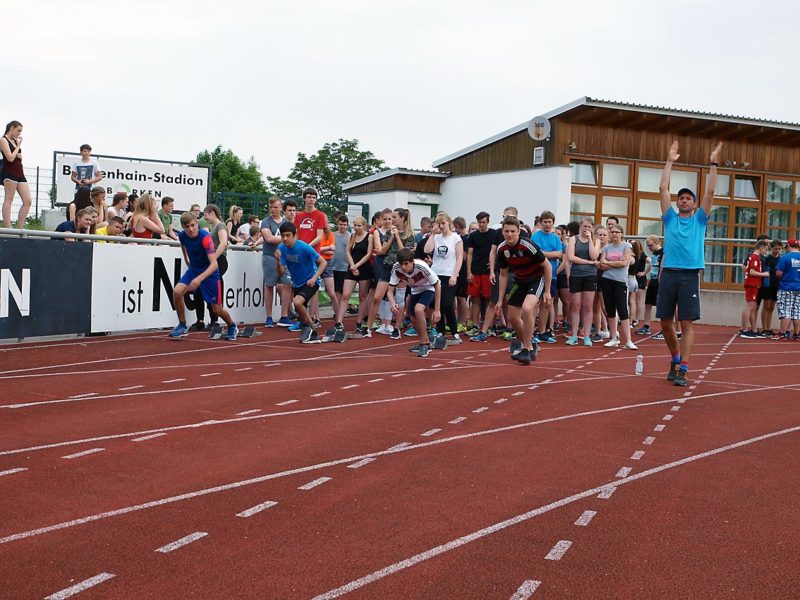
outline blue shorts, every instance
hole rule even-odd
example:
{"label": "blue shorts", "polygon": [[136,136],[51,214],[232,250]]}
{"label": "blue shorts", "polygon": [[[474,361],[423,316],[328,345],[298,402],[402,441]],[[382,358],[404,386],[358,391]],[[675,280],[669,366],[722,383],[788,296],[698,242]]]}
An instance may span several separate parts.
{"label": "blue shorts", "polygon": [[[201,282],[199,289],[204,301],[210,305],[220,304],[222,294],[219,270]],[[203,273],[202,272],[189,269],[181,278],[179,282],[180,283],[188,286],[194,278]]]}
{"label": "blue shorts", "polygon": [[417,294],[411,294],[409,301],[409,309],[412,315],[416,305],[421,304],[429,309],[434,304],[435,296],[435,292],[432,290],[427,290]]}

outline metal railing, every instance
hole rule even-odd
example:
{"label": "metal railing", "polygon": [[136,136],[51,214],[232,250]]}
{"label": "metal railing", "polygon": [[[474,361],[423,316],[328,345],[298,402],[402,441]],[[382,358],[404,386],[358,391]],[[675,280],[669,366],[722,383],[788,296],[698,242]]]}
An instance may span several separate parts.
{"label": "metal railing", "polygon": [[[42,210],[52,207],[51,192],[53,185],[53,170],[37,167],[24,167],[24,173],[31,191],[32,203],[28,215],[30,217],[39,217]],[[11,204],[11,218],[14,222],[17,220],[19,211],[22,206],[22,201],[18,193],[15,194]]]}

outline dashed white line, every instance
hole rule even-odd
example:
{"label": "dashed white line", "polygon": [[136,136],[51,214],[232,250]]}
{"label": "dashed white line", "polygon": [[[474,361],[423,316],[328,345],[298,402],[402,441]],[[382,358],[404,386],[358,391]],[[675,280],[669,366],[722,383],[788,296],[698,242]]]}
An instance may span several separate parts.
{"label": "dashed white line", "polygon": [[564,373],[560,373],[556,375],[555,374],[555,378],[560,378],[564,376]]}
{"label": "dashed white line", "polygon": [[652,445],[656,438],[651,436],[647,436],[643,442],[644,445]]}
{"label": "dashed white line", "polygon": [[349,467],[347,468],[355,469],[359,468],[376,460],[375,458],[369,457],[347,466]]}
{"label": "dashed white line", "polygon": [[485,411],[488,410],[488,407],[481,407],[471,411],[474,413],[480,413]]}
{"label": "dashed white line", "polygon": [[347,390],[359,387],[359,384],[350,384],[352,385],[342,386],[341,389],[343,390]]}
{"label": "dashed white line", "polygon": [[89,397],[98,395],[98,393],[96,392],[89,392],[91,393],[87,393],[76,395],[70,396],[67,398],[72,399],[76,399],[87,398]]}
{"label": "dashed white line", "polygon": [[370,383],[383,381],[383,378],[374,378],[376,379],[371,379],[367,381]]}
{"label": "dashed white line", "polygon": [[140,389],[146,387],[143,385],[136,385],[134,386],[124,387],[118,388],[117,387],[118,391],[127,391],[136,389]]}
{"label": "dashed white line", "polygon": [[431,368],[438,368],[444,366],[444,365],[445,364],[442,363],[433,365],[432,366]]}
{"label": "dashed white line", "polygon": [[200,374],[200,377],[207,377],[218,376],[222,374],[218,372],[214,372],[212,373],[206,373]]}
{"label": "dashed white line", "polygon": [[682,408],[679,406],[673,406],[671,409],[671,411],[676,412],[680,410]]}
{"label": "dashed white line", "polygon": [[114,577],[114,574],[104,572],[100,574],[85,580],[65,589],[50,595],[45,598],[45,600],[64,600],[73,596],[85,590],[95,586]]}
{"label": "dashed white line", "polygon": [[465,417],[459,417],[457,418],[452,420],[447,423],[452,424],[458,424],[468,419]]}
{"label": "dashed white line", "polygon": [[245,371],[252,370],[252,367],[244,367],[242,368],[234,369],[235,372],[241,372]]}
{"label": "dashed white line", "polygon": [[633,460],[639,460],[645,455],[645,451],[641,450],[637,450],[639,451],[634,452],[632,456],[630,458]]}
{"label": "dashed white line", "polygon": [[261,412],[261,409],[253,409],[245,411],[237,413],[236,412],[236,416],[244,416]]}
{"label": "dashed white line", "polygon": [[693,390],[697,389],[697,385],[691,385],[693,386],[689,386],[690,391],[691,390]]}
{"label": "dashed white line", "polygon": [[532,580],[526,580],[517,590],[510,598],[510,600],[527,600],[536,590],[540,585],[542,581]]}
{"label": "dashed white line", "polygon": [[325,391],[321,392],[309,395],[312,397],[321,397],[327,395],[331,394],[330,393],[329,391]]}
{"label": "dashed white line", "polygon": [[582,514],[576,521],[574,524],[578,526],[588,526],[591,521],[596,514],[596,511],[586,510]]}
{"label": "dashed white line", "polygon": [[61,458],[69,460],[84,456],[91,454],[100,452],[105,451],[105,448],[95,448],[68,455],[62,456]]}
{"label": "dashed white line", "polygon": [[499,399],[494,401],[493,403],[497,404],[501,404],[506,402],[509,399],[505,398],[501,398]]}
{"label": "dashed white line", "polygon": [[145,441],[168,435],[165,433],[156,433],[149,435],[145,436],[136,438],[134,438],[130,441],[135,442],[140,442]]}
{"label": "dashed white line", "polygon": [[299,490],[310,490],[331,480],[333,478],[327,477],[321,477],[301,486],[298,487]]}
{"label": "dashed white line", "polygon": [[654,426],[654,431],[657,432],[663,432],[666,426],[662,424]]}
{"label": "dashed white line", "polygon": [[524,394],[525,392],[523,391],[513,392],[512,396],[520,396]]}
{"label": "dashed white line", "polygon": [[162,381],[162,383],[166,384],[173,383],[182,382],[187,380],[184,378],[175,378],[177,379],[173,379]]}
{"label": "dashed white line", "polygon": [[668,421],[672,420],[674,415],[670,414],[666,414],[661,420]]}
{"label": "dashed white line", "polygon": [[545,560],[553,560],[555,561],[560,560],[571,546],[573,542],[566,540],[562,540],[556,543],[556,544],[545,557]]}
{"label": "dashed white line", "polygon": [[602,499],[608,499],[612,496],[616,489],[616,487],[610,487],[603,489],[597,496],[597,498]]}
{"label": "dashed white line", "polygon": [[285,401],[277,403],[276,402],[276,406],[284,406],[292,404],[298,402],[298,400],[296,399],[293,399]]}
{"label": "dashed white line", "polygon": [[3,470],[5,471],[0,471],[0,477],[13,474],[20,472],[22,472],[28,470],[28,468],[11,468],[13,469]]}
{"label": "dashed white line", "polygon": [[584,368],[585,365],[580,365],[576,367],[575,370],[579,370]]}
{"label": "dashed white line", "polygon": [[276,506],[279,502],[271,501],[267,501],[236,514],[237,517],[247,518],[252,516],[269,508]]}
{"label": "dashed white line", "polygon": [[442,431],[442,429],[438,429],[436,428],[427,431],[421,434],[421,436],[425,437],[429,437],[433,435]]}
{"label": "dashed white line", "polygon": [[632,470],[632,468],[630,467],[623,467],[619,469],[620,470],[616,473],[615,477],[620,478],[624,478],[628,476]]}
{"label": "dashed white line", "polygon": [[208,535],[208,532],[195,532],[168,544],[157,549],[154,551],[167,554],[174,551],[184,546],[194,542]]}

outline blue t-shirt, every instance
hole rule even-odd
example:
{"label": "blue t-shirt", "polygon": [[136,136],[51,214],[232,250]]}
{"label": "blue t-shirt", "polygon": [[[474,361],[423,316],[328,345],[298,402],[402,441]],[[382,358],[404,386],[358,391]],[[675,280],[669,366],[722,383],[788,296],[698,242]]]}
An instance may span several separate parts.
{"label": "blue t-shirt", "polygon": [[209,267],[210,263],[208,255],[213,254],[215,250],[211,234],[203,229],[199,229],[197,237],[192,238],[184,231],[179,232],[178,237],[182,245],[185,249],[190,262],[189,269],[193,272],[201,273]]}
{"label": "blue t-shirt", "polygon": [[800,291],[800,252],[789,252],[781,257],[777,265],[776,270],[782,272],[782,276],[780,280],[780,290]]}
{"label": "blue t-shirt", "polygon": [[317,260],[320,256],[310,245],[300,240],[296,241],[292,248],[287,247],[283,242],[278,247],[281,264],[289,270],[294,287],[300,287],[306,284],[313,277],[317,270]]}
{"label": "blue t-shirt", "polygon": [[707,222],[707,216],[701,207],[691,217],[681,218],[674,209],[670,208],[662,217],[664,225],[664,252],[662,260],[662,267],[666,269],[677,269],[700,270],[705,268],[704,255],[704,244]]}
{"label": "blue t-shirt", "polygon": [[[532,234],[532,239],[541,250],[547,252],[554,252],[563,251],[563,245],[559,236],[554,232],[546,233],[542,230],[538,230]],[[558,267],[559,261],[558,259],[548,259],[552,267],[552,280],[557,278],[556,272]]]}

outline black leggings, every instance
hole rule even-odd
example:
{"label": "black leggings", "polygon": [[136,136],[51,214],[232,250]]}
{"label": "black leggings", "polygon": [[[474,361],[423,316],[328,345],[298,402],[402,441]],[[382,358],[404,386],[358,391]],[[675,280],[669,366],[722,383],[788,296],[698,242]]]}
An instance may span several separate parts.
{"label": "black leggings", "polygon": [[441,334],[445,334],[445,325],[449,325],[452,336],[457,333],[457,327],[458,323],[455,311],[455,301],[457,288],[457,284],[452,286],[449,285],[449,276],[439,276],[441,284],[441,296],[440,307],[441,317],[436,327],[437,332]]}
{"label": "black leggings", "polygon": [[[218,300],[220,304],[224,304],[224,283],[223,276],[228,268],[228,262],[225,255],[222,255],[217,258],[218,268],[220,275],[220,292],[221,296]],[[218,315],[215,314],[210,305],[208,305],[210,319],[210,323],[214,324],[218,322]],[[202,309],[203,303],[201,299],[199,307],[198,313]]]}
{"label": "black leggings", "polygon": [[615,318],[618,314],[621,321],[629,318],[628,307],[628,293],[627,282],[622,282],[609,279],[601,276],[600,283],[607,318]]}

